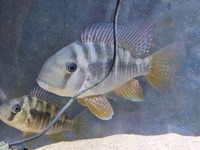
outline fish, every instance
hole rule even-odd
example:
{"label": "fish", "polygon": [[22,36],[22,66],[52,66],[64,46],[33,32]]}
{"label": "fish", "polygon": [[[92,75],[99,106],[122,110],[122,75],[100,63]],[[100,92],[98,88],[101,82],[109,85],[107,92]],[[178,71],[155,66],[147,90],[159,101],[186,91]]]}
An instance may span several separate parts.
{"label": "fish", "polygon": [[[39,87],[37,87],[32,90],[30,95],[26,95],[21,97],[9,100],[4,103],[0,107],[0,119],[5,123],[10,126],[15,128],[23,132],[23,138],[27,138],[39,133],[45,129],[51,122],[58,113],[59,111],[68,101],[67,99],[46,91]],[[86,131],[87,114],[87,110],[83,110],[80,115],[72,119],[68,117],[69,115],[69,111],[66,111],[59,119],[45,134],[51,138],[55,142],[66,140],[63,134],[64,131],[73,131],[76,135],[80,135],[82,133]]]}
{"label": "fish", "polygon": [[[112,95],[118,96],[125,99],[133,101],[142,101],[144,98],[141,85],[140,84],[136,77],[140,76],[144,76],[149,83],[156,89],[160,91],[168,91],[175,81],[176,75],[182,66],[186,54],[185,47],[185,42],[183,41],[171,43],[151,54],[153,35],[152,33],[155,26],[154,21],[145,21],[143,22],[130,24],[120,25],[117,26],[117,37],[116,60],[112,69],[108,77],[95,87],[85,92],[77,97],[78,102],[87,107],[94,115],[103,120],[110,120],[114,114],[113,108],[107,98],[112,98]],[[64,47],[52,56],[44,63],[36,80],[40,87],[48,91],[61,96],[73,97],[77,93],[89,87],[99,81],[107,74],[112,65],[114,49],[113,42],[113,23],[96,23],[87,27],[81,36],[81,40],[76,41]]]}

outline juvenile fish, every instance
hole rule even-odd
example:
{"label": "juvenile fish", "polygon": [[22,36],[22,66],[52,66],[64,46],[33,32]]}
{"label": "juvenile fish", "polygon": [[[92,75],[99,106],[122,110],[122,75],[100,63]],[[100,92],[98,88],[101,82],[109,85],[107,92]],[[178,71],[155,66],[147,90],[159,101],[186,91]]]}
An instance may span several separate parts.
{"label": "juvenile fish", "polygon": [[[38,88],[33,89],[30,95],[28,95],[8,101],[0,105],[0,119],[8,125],[18,129],[22,131],[23,133],[23,137],[26,138],[35,134],[39,133],[48,126],[53,119],[57,114],[62,107],[64,105],[69,101],[64,98],[48,92],[38,87]],[[74,119],[69,119],[68,116],[68,112],[65,112],[59,119],[46,134],[50,136],[54,139],[58,138],[58,133],[60,133],[64,131],[73,131],[77,134],[79,134],[85,129],[86,115],[85,111],[83,111],[79,116]],[[64,137],[61,137],[61,133],[59,139],[65,140],[64,139]]]}
{"label": "juvenile fish", "polygon": [[[183,42],[179,42],[168,45],[158,51],[147,57],[143,58],[144,54],[148,53],[150,49],[152,40],[152,28],[155,26],[149,22],[147,23],[143,23],[131,25],[118,25],[117,32],[117,36],[118,42],[116,60],[112,71],[106,79],[95,87],[89,90],[78,97],[78,101],[89,108],[91,112],[101,119],[106,120],[111,119],[114,112],[107,98],[113,94],[133,101],[143,100],[142,89],[138,81],[134,78],[138,76],[145,76],[148,82],[154,87],[159,90],[165,90],[169,89],[173,82],[175,76],[182,64],[185,56],[184,44]],[[100,24],[95,24],[87,28],[83,33],[80,41],[75,42],[61,49],[47,60],[43,66],[37,79],[39,86],[48,91],[63,96],[72,96],[76,93],[92,85],[101,79],[107,74],[112,63],[113,55],[113,33],[112,24],[108,23],[98,23]]]}

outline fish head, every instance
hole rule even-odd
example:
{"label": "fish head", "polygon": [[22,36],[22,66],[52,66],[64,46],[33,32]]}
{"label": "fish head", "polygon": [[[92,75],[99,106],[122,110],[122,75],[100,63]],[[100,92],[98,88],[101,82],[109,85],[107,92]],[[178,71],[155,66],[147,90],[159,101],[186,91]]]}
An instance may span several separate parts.
{"label": "fish head", "polygon": [[85,72],[86,64],[82,62],[78,61],[77,54],[78,53],[74,51],[79,51],[79,48],[75,49],[73,45],[77,43],[73,43],[63,48],[56,53],[47,60],[42,67],[42,68],[37,79],[37,82],[39,86],[45,90],[61,96],[68,96],[72,97],[73,95],[79,91],[85,79]]}
{"label": "fish head", "polygon": [[14,127],[22,131],[23,131],[23,128],[25,124],[27,115],[25,110],[24,107],[25,107],[24,102],[25,97],[21,97],[19,98],[18,98],[6,101],[6,102],[0,105],[0,118],[2,121],[10,126]]}

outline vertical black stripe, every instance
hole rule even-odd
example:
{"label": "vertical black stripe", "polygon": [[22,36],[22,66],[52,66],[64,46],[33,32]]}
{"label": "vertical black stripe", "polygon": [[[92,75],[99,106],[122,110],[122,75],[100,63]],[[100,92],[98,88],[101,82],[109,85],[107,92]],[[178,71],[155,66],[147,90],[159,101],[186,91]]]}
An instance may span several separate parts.
{"label": "vertical black stripe", "polygon": [[70,45],[69,48],[69,49],[71,53],[71,58],[70,56],[71,59],[76,61],[77,59],[77,55],[75,49],[75,43],[74,43]]}
{"label": "vertical black stripe", "polygon": [[95,50],[95,52],[97,56],[97,58],[102,59],[103,59],[102,56],[102,55],[104,52],[102,50],[102,46],[99,45],[101,44],[93,44],[93,46]]}
{"label": "vertical black stripe", "polygon": [[88,60],[89,56],[89,50],[87,46],[85,45],[88,43],[78,42],[76,43],[80,46],[86,60]]}
{"label": "vertical black stripe", "polygon": [[6,120],[12,121],[14,118],[16,114],[16,113],[11,112],[9,118]]}

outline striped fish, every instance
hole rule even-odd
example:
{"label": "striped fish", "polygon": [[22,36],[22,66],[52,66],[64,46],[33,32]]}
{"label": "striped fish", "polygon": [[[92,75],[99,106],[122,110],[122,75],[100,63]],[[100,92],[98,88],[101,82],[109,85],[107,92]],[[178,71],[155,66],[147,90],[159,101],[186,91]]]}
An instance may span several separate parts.
{"label": "striped fish", "polygon": [[[0,106],[0,119],[7,124],[22,131],[23,133],[23,137],[26,138],[35,134],[39,133],[46,128],[57,114],[59,110],[69,101],[64,98],[48,92],[38,87],[32,90],[30,95],[25,96],[7,101]],[[86,114],[84,110],[79,116],[74,119],[69,119],[68,116],[69,112],[65,112],[53,126],[46,134],[50,136],[55,142],[57,141],[64,140],[64,135],[63,138],[61,133],[58,137],[58,133],[60,133],[64,131],[68,131],[72,130],[73,131],[77,134],[79,134],[84,130],[85,126],[84,124],[86,120]]]}
{"label": "striped fish", "polygon": [[[183,62],[185,55],[184,42],[179,42],[168,45],[158,51],[147,57],[143,58],[143,56],[148,54],[151,48],[152,36],[152,31],[154,24],[150,22],[142,23],[128,25],[119,25],[117,29],[117,38],[118,42],[116,60],[113,68],[110,74],[103,82],[79,96],[78,101],[89,108],[91,112],[101,119],[106,120],[111,119],[114,113],[112,107],[107,99],[108,97],[112,98],[112,94],[133,101],[139,101],[143,99],[142,89],[138,81],[134,78],[138,76],[145,76],[151,85],[157,89],[162,90],[168,90],[173,83],[175,75]],[[92,85],[101,79],[107,74],[112,63],[113,55],[113,32],[111,23],[98,23],[89,27],[82,33],[81,40],[73,43],[61,49],[47,60],[43,66],[37,79],[39,86],[48,91],[63,96],[74,96],[74,94]]]}

